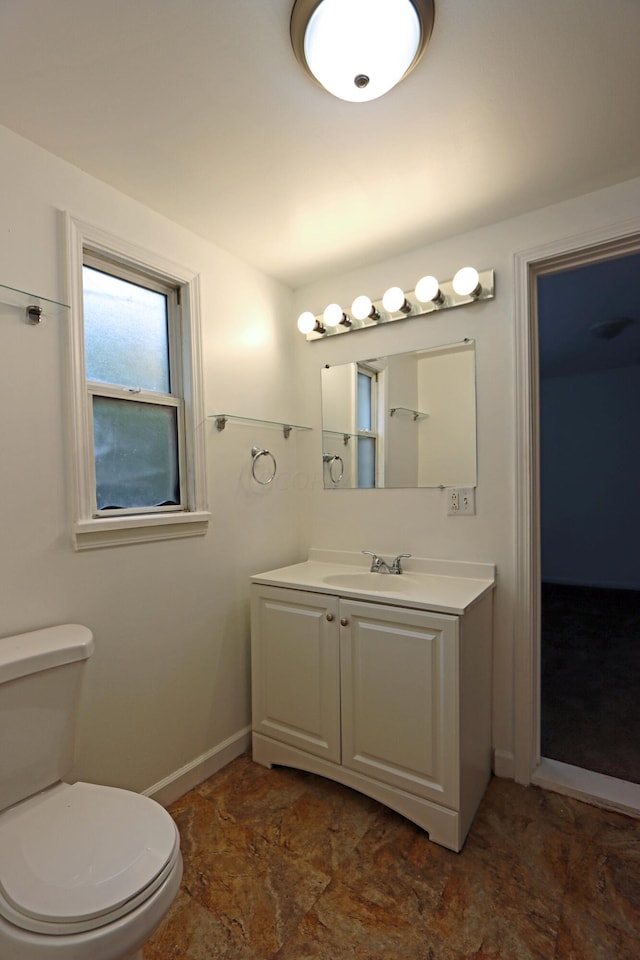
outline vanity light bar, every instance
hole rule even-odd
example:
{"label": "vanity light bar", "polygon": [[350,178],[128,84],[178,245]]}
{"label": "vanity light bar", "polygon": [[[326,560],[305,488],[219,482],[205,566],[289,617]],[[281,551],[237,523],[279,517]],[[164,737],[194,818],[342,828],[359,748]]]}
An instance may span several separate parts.
{"label": "vanity light bar", "polygon": [[301,314],[297,323],[299,331],[305,335],[308,342],[412,317],[416,317],[484,300],[494,299],[494,270],[477,271],[472,267],[464,267],[456,273],[452,280],[440,283],[434,276],[421,277],[413,291],[405,293],[398,287],[390,287],[379,301],[373,301],[363,295],[356,298],[349,311],[337,304],[331,304],[317,317],[308,310]]}

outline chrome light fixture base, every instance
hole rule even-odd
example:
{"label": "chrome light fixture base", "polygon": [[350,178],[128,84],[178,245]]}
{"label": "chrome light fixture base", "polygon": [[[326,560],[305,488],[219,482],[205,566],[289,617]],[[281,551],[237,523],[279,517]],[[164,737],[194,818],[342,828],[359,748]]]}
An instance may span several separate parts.
{"label": "chrome light fixture base", "polygon": [[[398,320],[411,319],[494,298],[495,294],[495,277],[493,268],[477,273],[478,283],[471,293],[459,293],[454,289],[453,280],[440,283],[435,292],[435,299],[425,302],[419,301],[415,290],[405,293],[404,302],[398,309],[391,312],[385,310],[382,298],[372,302],[372,312],[362,319],[357,319],[347,309],[347,314],[352,321],[351,326],[324,327],[321,333],[317,328],[300,330],[305,334],[308,341],[317,340],[373,327],[378,327]],[[315,319],[319,326],[322,320],[322,314]],[[410,305],[410,312],[405,311],[404,304]]]}
{"label": "chrome light fixture base", "polygon": [[[412,71],[422,56],[431,36],[434,20],[434,0],[379,0],[373,5],[370,0],[295,0],[291,15],[290,28],[291,41],[296,58],[315,82],[338,98],[354,102],[373,100],[387,92]],[[378,28],[376,19],[379,13],[384,19]]]}

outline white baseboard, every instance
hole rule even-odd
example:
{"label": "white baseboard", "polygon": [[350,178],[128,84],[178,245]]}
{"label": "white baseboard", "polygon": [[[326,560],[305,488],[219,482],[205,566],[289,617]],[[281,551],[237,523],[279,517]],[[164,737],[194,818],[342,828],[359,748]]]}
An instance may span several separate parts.
{"label": "white baseboard", "polygon": [[506,779],[515,779],[515,761],[514,754],[509,751],[495,749],[494,753],[493,770],[495,776]]}
{"label": "white baseboard", "polygon": [[640,819],[640,785],[576,767],[559,761],[543,758],[532,775],[531,782],[540,787],[575,798],[584,802]]}
{"label": "white baseboard", "polygon": [[636,591],[640,591],[640,585],[637,581],[627,582],[590,581],[584,578],[577,579],[573,579],[569,576],[557,577],[550,577],[542,576],[542,584],[547,583],[551,585],[585,587],[599,589]]}
{"label": "white baseboard", "polygon": [[251,744],[251,728],[248,726],[155,784],[143,791],[144,795],[149,796],[164,806],[169,805],[249,749]]}

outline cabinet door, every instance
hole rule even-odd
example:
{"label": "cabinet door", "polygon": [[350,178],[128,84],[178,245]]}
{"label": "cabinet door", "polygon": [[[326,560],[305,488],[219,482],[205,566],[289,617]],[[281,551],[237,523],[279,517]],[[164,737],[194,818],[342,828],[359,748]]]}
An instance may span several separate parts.
{"label": "cabinet door", "polygon": [[340,762],[340,722],[338,601],[335,597],[309,592],[253,584],[252,589],[252,700],[253,730],[279,741],[332,761]]}
{"label": "cabinet door", "polygon": [[341,642],[343,766],[416,795],[456,809],[458,801],[459,715],[458,675],[458,617],[351,601],[340,601]]}

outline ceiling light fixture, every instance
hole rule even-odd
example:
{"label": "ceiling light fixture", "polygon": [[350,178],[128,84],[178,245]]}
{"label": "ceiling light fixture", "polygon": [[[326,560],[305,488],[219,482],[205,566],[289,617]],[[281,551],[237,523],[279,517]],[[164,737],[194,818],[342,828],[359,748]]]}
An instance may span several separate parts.
{"label": "ceiling light fixture", "polygon": [[414,290],[406,293],[399,287],[389,287],[382,299],[374,302],[366,295],[357,296],[353,302],[349,317],[338,303],[329,304],[322,315],[317,316],[306,310],[298,320],[298,328],[310,341],[368,328],[411,317],[417,317],[494,298],[494,271],[490,269],[480,273],[472,267],[465,267],[458,271],[452,280],[440,283],[433,275],[426,275],[418,281]]}
{"label": "ceiling light fixture", "polygon": [[290,21],[291,41],[296,57],[312,78],[333,95],[346,101],[361,102],[376,99],[389,91],[415,67],[424,52],[432,32],[434,16],[434,0],[295,0]]}
{"label": "ceiling light fixture", "polygon": [[614,339],[622,333],[629,325],[640,322],[640,321],[634,318],[626,317],[616,317],[592,324],[588,329],[590,333],[600,338],[608,340]]}

